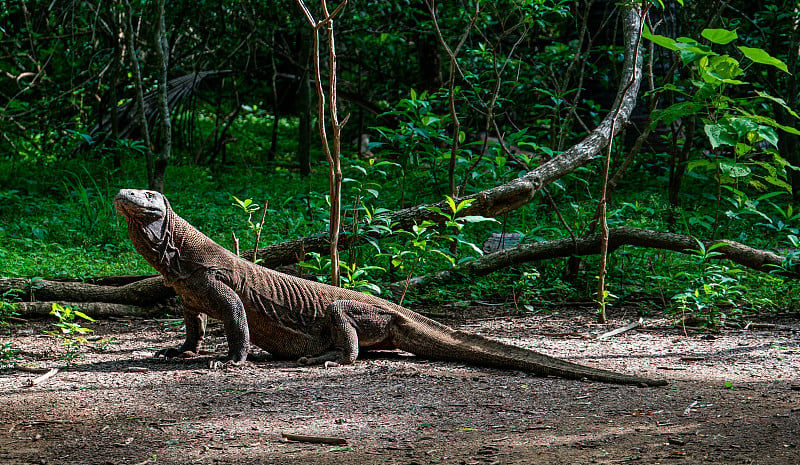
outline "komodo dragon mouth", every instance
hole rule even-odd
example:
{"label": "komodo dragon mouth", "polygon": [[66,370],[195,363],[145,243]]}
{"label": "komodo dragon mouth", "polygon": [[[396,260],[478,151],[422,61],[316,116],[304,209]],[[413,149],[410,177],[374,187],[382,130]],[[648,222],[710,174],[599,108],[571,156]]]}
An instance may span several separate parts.
{"label": "komodo dragon mouth", "polygon": [[119,213],[129,219],[156,219],[165,217],[167,209],[164,196],[158,192],[152,191],[127,189],[123,189],[114,197],[114,204]]}

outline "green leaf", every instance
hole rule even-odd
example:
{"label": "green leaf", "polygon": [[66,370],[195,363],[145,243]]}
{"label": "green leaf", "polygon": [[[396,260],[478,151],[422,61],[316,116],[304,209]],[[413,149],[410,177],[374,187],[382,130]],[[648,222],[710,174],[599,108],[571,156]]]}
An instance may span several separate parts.
{"label": "green leaf", "polygon": [[785,190],[790,193],[792,192],[792,186],[783,180],[773,176],[768,176],[763,178],[767,183]]}
{"label": "green leaf", "polygon": [[729,244],[724,241],[720,241],[713,244],[706,249],[706,253],[710,252],[717,249],[728,246]]}
{"label": "green leaf", "polygon": [[778,136],[774,129],[768,126],[758,125],[758,133],[761,138],[766,141],[773,146],[777,148],[778,140]]}
{"label": "green leaf", "polygon": [[334,446],[329,449],[329,452],[335,452],[348,451],[352,451],[353,449],[352,447],[348,446]]}
{"label": "green leaf", "polygon": [[731,31],[724,29],[705,29],[701,32],[701,36],[714,43],[722,45],[725,45],[738,38],[736,31]]}
{"label": "green leaf", "polygon": [[748,118],[735,117],[730,119],[730,125],[736,132],[737,136],[741,138],[747,135],[749,132],[757,130],[759,126],[752,119]]}
{"label": "green leaf", "polygon": [[718,55],[708,47],[699,43],[693,39],[684,37],[680,37],[676,41],[682,61],[684,65],[695,62],[705,56]]}
{"label": "green leaf", "polygon": [[705,124],[704,130],[710,141],[713,149],[723,145],[735,146],[737,141],[735,135],[730,133],[728,125],[718,124]]}
{"label": "green leaf", "polygon": [[446,201],[448,204],[452,213],[456,213],[458,211],[454,198],[450,197],[451,196],[446,196]]}
{"label": "green leaf", "polygon": [[648,26],[645,26],[643,33],[643,37],[662,47],[675,51],[680,50],[675,40],[671,38],[662,35],[652,34]]}
{"label": "green leaf", "polygon": [[733,79],[743,74],[738,61],[727,55],[720,56],[702,57],[698,63],[700,67],[704,81],[709,82],[713,79],[721,81],[730,84],[738,85],[746,83],[743,81]]}
{"label": "green leaf", "polygon": [[701,103],[690,101],[677,103],[663,110],[653,112],[653,124],[654,124],[660,121],[667,125],[681,118],[696,114],[701,111],[704,107]]}
{"label": "green leaf", "polygon": [[800,130],[790,126],[786,126],[779,123],[771,118],[759,115],[753,115],[741,110],[738,110],[749,118],[758,123],[762,123],[766,125],[770,126],[774,128],[780,129],[788,133],[796,135],[800,135]]}
{"label": "green leaf", "polygon": [[425,208],[430,211],[438,214],[447,218],[449,218],[449,215],[445,214],[441,209],[435,206],[429,206]]}
{"label": "green leaf", "polygon": [[732,178],[736,178],[743,177],[748,175],[752,172],[749,167],[739,164],[727,162],[720,162],[720,169],[722,173]]}
{"label": "green leaf", "polygon": [[461,221],[469,223],[488,222],[500,222],[494,218],[492,218],[476,215],[469,215],[463,216],[458,218],[458,221]]}
{"label": "green leaf", "polygon": [[737,48],[748,58],[754,62],[757,63],[773,66],[789,74],[789,72],[786,64],[780,60],[771,56],[770,54],[762,49],[740,46]]}
{"label": "green leaf", "polygon": [[92,318],[80,311],[76,310],[73,311],[73,312],[75,316],[77,316],[91,322],[95,322],[96,320]]}
{"label": "green leaf", "polygon": [[760,91],[756,90],[756,94],[763,98],[770,100],[778,104],[783,107],[783,109],[796,118],[800,119],[800,115],[798,115],[795,111],[791,109],[783,99],[775,97]]}

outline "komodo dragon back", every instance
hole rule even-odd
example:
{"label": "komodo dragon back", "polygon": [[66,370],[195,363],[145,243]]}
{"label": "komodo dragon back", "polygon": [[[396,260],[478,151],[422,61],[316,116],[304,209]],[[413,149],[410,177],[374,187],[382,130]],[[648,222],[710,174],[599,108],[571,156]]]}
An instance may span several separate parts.
{"label": "komodo dragon back", "polygon": [[302,364],[354,363],[360,351],[375,349],[398,349],[431,359],[458,362],[478,366],[520,370],[543,376],[583,379],[620,384],[659,386],[667,384],[665,380],[644,378],[580,365],[466,332],[456,330],[381,298],[280,273],[254,264],[238,257],[212,241],[175,213],[164,195],[153,191],[123,190],[115,197],[115,206],[126,219],[132,243],[142,256],[164,276],[166,283],[175,289],[183,304],[187,339],[180,348],[161,349],[157,355],[186,357],[197,353],[205,331],[205,315],[222,320],[230,349],[223,362],[239,363],[246,359],[251,342],[279,358],[295,358]]}

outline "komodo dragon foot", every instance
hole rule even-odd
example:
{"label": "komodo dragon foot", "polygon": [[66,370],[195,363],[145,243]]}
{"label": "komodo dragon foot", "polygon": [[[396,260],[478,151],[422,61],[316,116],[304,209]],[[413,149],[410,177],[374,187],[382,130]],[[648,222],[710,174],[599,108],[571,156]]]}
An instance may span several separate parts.
{"label": "komodo dragon foot", "polygon": [[181,358],[186,359],[198,357],[198,353],[190,350],[183,350],[176,348],[166,348],[164,349],[157,350],[153,356],[153,358],[158,358],[162,357],[166,359],[173,358]]}

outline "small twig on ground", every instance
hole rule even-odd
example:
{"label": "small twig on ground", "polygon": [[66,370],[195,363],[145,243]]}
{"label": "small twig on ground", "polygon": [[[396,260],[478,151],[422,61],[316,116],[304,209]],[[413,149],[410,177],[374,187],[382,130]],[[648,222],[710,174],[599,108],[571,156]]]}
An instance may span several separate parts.
{"label": "small twig on ground", "polygon": [[323,437],[310,436],[290,434],[291,433],[281,433],[283,438],[290,441],[301,442],[324,444],[336,445],[340,445],[347,444],[347,440],[343,438]]}
{"label": "small twig on ground", "polygon": [[633,329],[641,325],[644,319],[639,318],[639,320],[626,326],[604,333],[597,337],[597,339],[606,339]]}
{"label": "small twig on ground", "polygon": [[590,337],[582,333],[578,332],[561,332],[557,333],[539,332],[534,334],[546,337],[553,338],[561,338],[576,337],[582,339],[590,339]]}
{"label": "small twig on ground", "polygon": [[768,323],[748,322],[746,326],[742,329],[746,330],[761,329],[765,329],[777,331],[796,331],[800,330],[800,328],[793,327],[793,326]]}
{"label": "small twig on ground", "polygon": [[698,405],[698,401],[695,401],[687,407],[684,411],[683,414],[684,416],[688,416],[692,409],[693,408]]}
{"label": "small twig on ground", "polygon": [[42,375],[27,382],[26,387],[31,387],[36,385],[41,384],[50,378],[54,376],[59,372],[59,368],[52,368],[46,373]]}

